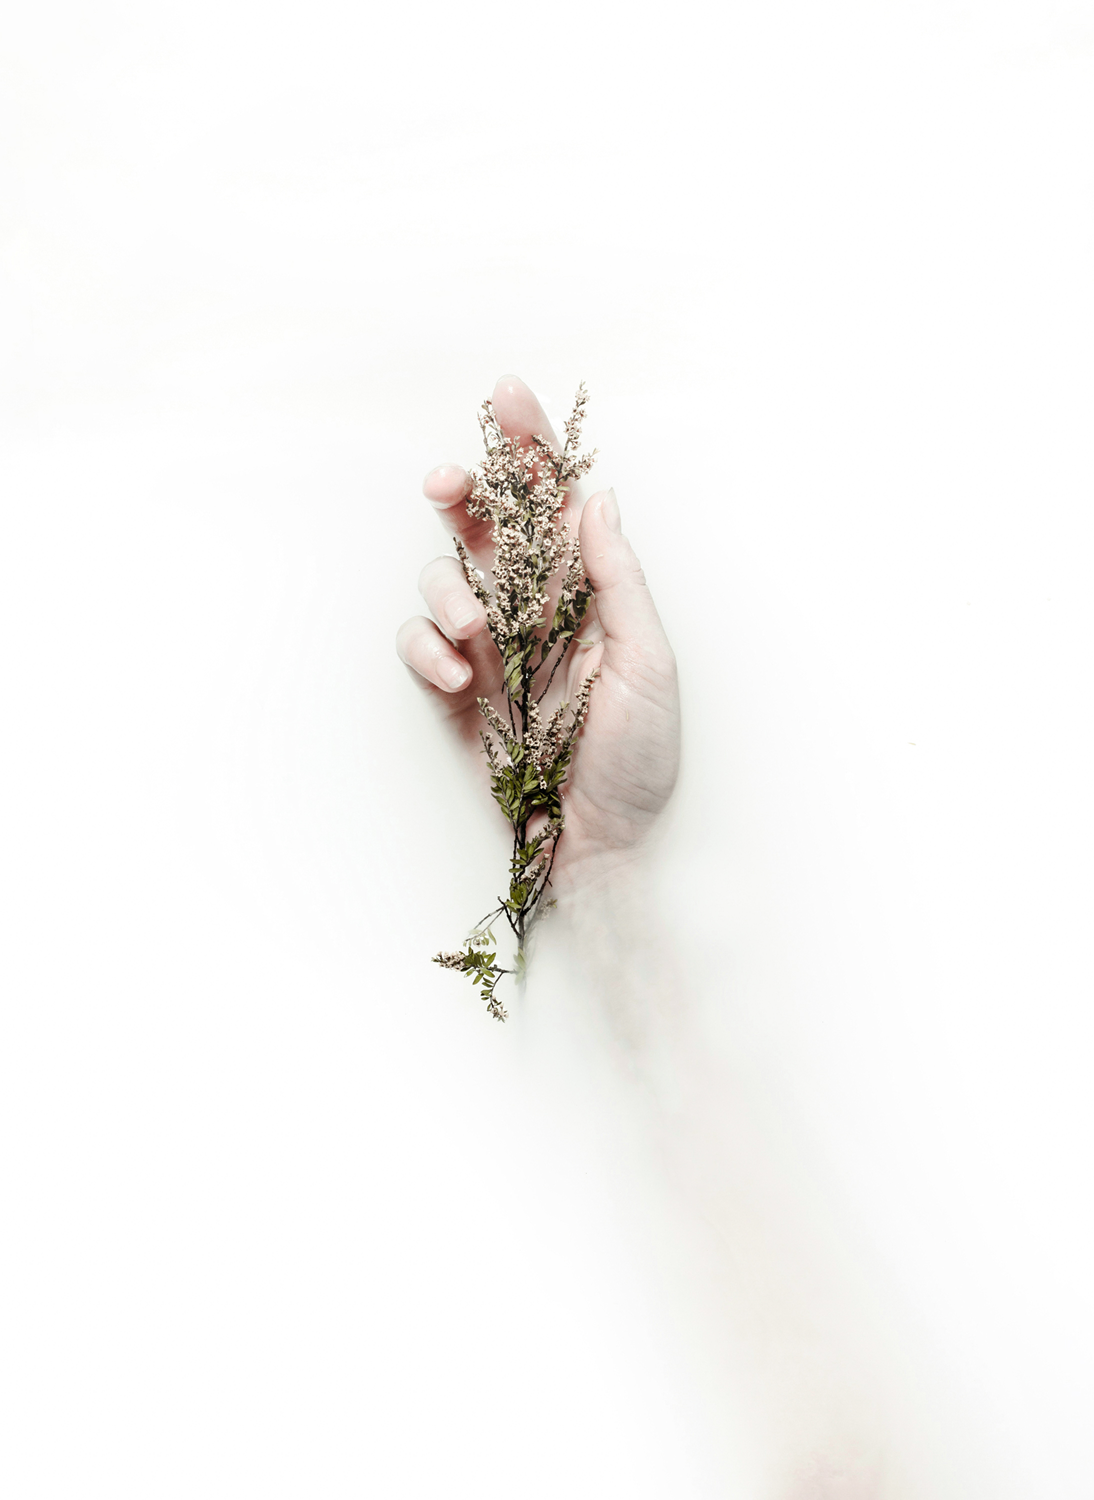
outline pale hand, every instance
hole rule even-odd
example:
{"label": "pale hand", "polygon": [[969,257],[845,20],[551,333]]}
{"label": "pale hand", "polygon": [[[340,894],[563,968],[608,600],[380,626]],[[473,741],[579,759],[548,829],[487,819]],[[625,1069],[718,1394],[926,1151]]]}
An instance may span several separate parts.
{"label": "pale hand", "polygon": [[[589,881],[610,877],[638,857],[675,784],[679,760],[680,714],[675,660],[634,550],[622,533],[614,491],[598,492],[583,503],[576,487],[569,492],[562,516],[579,535],[582,558],[596,597],[567,659],[562,695],[572,702],[583,678],[599,667],[586,720],[563,792],[565,825],[551,882],[560,895],[573,894]],[[469,587],[456,556],[438,557],[424,568],[418,584],[433,619],[417,616],[405,622],[397,633],[397,653],[430,697],[485,780],[487,769],[479,735],[483,722],[476,700],[487,696],[504,712],[500,659],[486,627],[486,612]],[[423,489],[449,535],[461,538],[476,565],[489,577],[492,560],[491,525],[468,514],[466,503],[471,484],[465,469],[446,463],[427,474]],[[514,375],[498,381],[491,400],[503,431],[526,447],[537,433],[559,448],[559,443],[534,393]]]}

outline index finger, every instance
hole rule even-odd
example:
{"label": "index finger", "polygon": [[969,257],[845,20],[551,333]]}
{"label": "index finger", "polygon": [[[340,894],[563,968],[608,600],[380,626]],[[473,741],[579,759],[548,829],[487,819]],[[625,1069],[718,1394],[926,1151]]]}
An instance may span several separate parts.
{"label": "index finger", "polygon": [[469,515],[466,505],[472,486],[470,474],[458,465],[444,464],[433,469],[427,474],[423,483],[423,493],[430,502],[449,537],[459,537],[477,563],[485,562],[488,567],[492,549],[492,522]]}

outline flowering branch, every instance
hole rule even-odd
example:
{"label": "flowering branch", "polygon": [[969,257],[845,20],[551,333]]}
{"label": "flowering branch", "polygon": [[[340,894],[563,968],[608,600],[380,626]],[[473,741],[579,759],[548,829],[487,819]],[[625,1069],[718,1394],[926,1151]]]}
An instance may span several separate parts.
{"label": "flowering branch", "polygon": [[[437,953],[434,962],[469,975],[495,1019],[507,1018],[495,989],[503,974],[524,975],[526,945],[535,920],[554,903],[546,895],[563,826],[561,791],[587,711],[596,671],[585,678],[573,704],[562,702],[548,716],[539,709],[584,619],[593,596],[576,539],[559,517],[569,484],[589,472],[597,453],[578,454],[587,394],[582,383],[565,426],[565,443],[560,454],[539,434],[525,448],[505,435],[488,399],[479,418],[486,457],[473,473],[467,512],[492,524],[494,559],[492,591],[458,536],[454,542],[470,587],[487,611],[487,628],[501,659],[506,715],[502,715],[485,697],[477,701],[487,729],[480,732],[490,771],[491,792],[514,831],[508,893],[471,934],[460,951]],[[490,923],[504,916],[518,943],[514,969],[497,965],[497,947]],[[557,601],[548,621],[552,585],[560,579]]]}

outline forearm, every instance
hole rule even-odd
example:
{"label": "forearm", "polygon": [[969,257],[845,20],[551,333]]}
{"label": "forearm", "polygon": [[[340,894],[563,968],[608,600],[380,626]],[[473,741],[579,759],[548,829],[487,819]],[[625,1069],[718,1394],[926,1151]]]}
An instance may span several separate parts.
{"label": "forearm", "polygon": [[663,1069],[668,1029],[679,1042],[682,1018],[682,997],[673,992],[671,946],[658,913],[651,862],[643,853],[613,851],[588,857],[577,865],[565,866],[553,885],[557,905],[543,931],[543,946],[554,970],[564,970],[566,980],[603,1029],[604,1039],[611,1044],[616,1062],[642,1077]]}
{"label": "forearm", "polygon": [[756,1463],[778,1493],[811,1467],[855,1476],[854,1500],[869,1496],[890,1425],[886,1408],[887,1361],[877,1329],[886,1317],[864,1256],[839,1218],[803,1147],[766,1093],[753,1057],[730,1057],[713,1042],[704,1021],[705,1005],[658,910],[651,865],[640,857],[605,856],[568,871],[533,965],[528,1007],[552,1006],[563,1032],[554,1049],[557,1068],[571,1062],[632,1113],[659,1212],[673,1214],[683,1226],[675,1244],[688,1263],[671,1269],[685,1291],[699,1338],[706,1373],[748,1409],[744,1429],[757,1444]]}

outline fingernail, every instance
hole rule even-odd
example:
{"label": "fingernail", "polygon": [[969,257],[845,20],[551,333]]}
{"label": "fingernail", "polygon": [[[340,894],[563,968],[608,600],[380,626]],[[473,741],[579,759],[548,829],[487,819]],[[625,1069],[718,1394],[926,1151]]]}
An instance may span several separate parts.
{"label": "fingernail", "polygon": [[438,657],[437,664],[437,674],[444,686],[450,690],[455,690],[463,686],[471,675],[470,668],[451,657]]}
{"label": "fingernail", "polygon": [[619,533],[621,529],[621,522],[617,498],[613,487],[606,492],[601,501],[600,508],[602,518],[608,529],[614,533]]}
{"label": "fingernail", "polygon": [[479,618],[479,611],[473,604],[465,604],[461,610],[458,605],[459,612],[450,612],[450,618],[454,629],[459,630],[469,626]]}
{"label": "fingernail", "polygon": [[[467,474],[459,465],[443,464],[437,466],[426,475],[423,484],[423,495],[437,510],[444,511],[452,508],[465,498]],[[439,498],[430,493],[431,485],[439,487],[448,493]],[[453,483],[457,484],[457,493],[451,494]]]}

